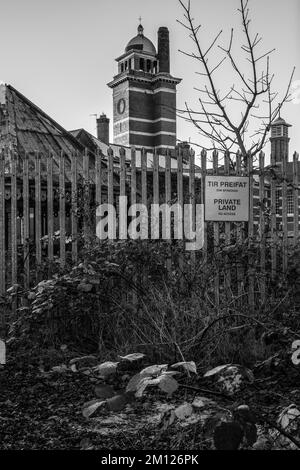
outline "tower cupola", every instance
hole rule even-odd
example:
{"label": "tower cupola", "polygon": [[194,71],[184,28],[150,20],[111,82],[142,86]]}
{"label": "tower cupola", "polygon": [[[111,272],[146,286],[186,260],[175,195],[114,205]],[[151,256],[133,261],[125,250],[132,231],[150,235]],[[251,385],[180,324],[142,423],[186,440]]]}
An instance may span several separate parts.
{"label": "tower cupola", "polygon": [[271,151],[274,157],[275,163],[282,163],[284,157],[288,162],[289,145],[289,141],[290,141],[289,137],[288,128],[292,126],[286,122],[280,115],[271,125],[271,139],[270,137],[271,145]]}
{"label": "tower cupola", "polygon": [[286,122],[283,118],[279,117],[271,124],[271,137],[275,138],[278,137],[284,137],[288,138],[288,128],[292,126]]}

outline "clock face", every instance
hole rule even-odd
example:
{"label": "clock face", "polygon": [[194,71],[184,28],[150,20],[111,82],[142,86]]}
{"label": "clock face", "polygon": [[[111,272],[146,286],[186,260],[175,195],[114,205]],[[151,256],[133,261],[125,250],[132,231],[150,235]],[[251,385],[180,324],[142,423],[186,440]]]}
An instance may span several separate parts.
{"label": "clock face", "polygon": [[121,98],[121,100],[120,98],[117,104],[117,110],[119,114],[123,114],[125,110],[126,106],[126,103],[124,99],[125,98]]}

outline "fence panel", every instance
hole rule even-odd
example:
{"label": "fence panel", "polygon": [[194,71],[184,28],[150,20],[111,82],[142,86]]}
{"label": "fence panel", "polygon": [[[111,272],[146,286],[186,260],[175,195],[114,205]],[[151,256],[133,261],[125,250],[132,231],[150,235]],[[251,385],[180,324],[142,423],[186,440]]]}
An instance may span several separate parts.
{"label": "fence panel", "polygon": [[[133,148],[128,150],[121,148],[116,155],[111,147],[106,155],[99,151],[93,155],[88,149],[82,154],[43,155],[39,153],[19,155],[10,150],[0,152],[0,294],[4,294],[7,288],[14,284],[23,283],[25,288],[29,289],[33,272],[39,274],[43,261],[48,261],[50,267],[57,258],[63,267],[70,258],[75,264],[80,256],[79,239],[82,227],[86,244],[90,235],[91,225],[95,218],[90,214],[94,203],[100,204],[106,201],[116,208],[117,195],[129,197],[130,205],[140,201],[149,210],[149,203],[173,205],[177,194],[177,202],[183,210],[184,204],[189,203],[187,219],[193,232],[196,227],[196,204],[199,192],[200,202],[204,204],[206,175],[250,176],[250,202],[248,223],[216,222],[204,222],[204,248],[199,252],[187,252],[179,257],[180,270],[185,270],[185,258],[190,264],[194,273],[197,268],[197,260],[201,260],[200,269],[208,267],[213,262],[216,267],[212,284],[212,297],[215,306],[219,308],[223,299],[222,294],[224,289],[227,302],[233,299],[241,305],[242,299],[247,298],[249,307],[254,310],[256,288],[254,266],[255,256],[259,257],[261,302],[265,302],[267,293],[266,274],[269,264],[273,279],[279,271],[286,273],[288,265],[288,249],[291,239],[294,245],[299,237],[299,155],[294,153],[292,179],[288,181],[287,154],[283,161],[282,169],[274,177],[275,157],[271,153],[271,168],[265,166],[265,154],[260,153],[258,166],[254,168],[252,155],[248,155],[245,163],[240,153],[232,156],[225,152],[222,166],[222,155],[215,151],[210,155],[204,149],[197,158],[193,151],[186,152],[181,148],[167,151],[167,155],[161,155],[154,149],[153,153]],[[248,239],[247,266],[242,265],[241,259],[236,255],[236,267],[231,263],[227,249],[223,273],[219,270],[221,247],[229,248],[233,241],[241,250],[246,235]],[[277,237],[277,191],[282,193],[282,238]],[[109,234],[115,238],[127,239],[126,225],[122,225],[123,229],[112,226]],[[293,208],[293,229],[289,231],[288,208],[288,188],[291,188]],[[172,272],[171,256],[173,232],[173,228],[168,240],[167,269]],[[184,212],[179,211],[177,232],[184,235]],[[79,204],[83,207],[82,225],[79,221]],[[166,237],[165,227],[159,227],[159,231],[154,231]],[[253,253],[254,243],[259,243],[258,256]],[[166,211],[166,216],[170,218],[166,225],[171,226],[171,212]],[[118,208],[118,216],[127,208],[122,206]],[[276,255],[281,252],[280,266]],[[178,244],[183,246],[184,240],[182,236]],[[258,191],[258,204],[255,198],[255,191]],[[208,240],[208,233],[212,233],[212,238]],[[183,275],[181,286],[185,287]],[[69,233],[72,241],[69,247]],[[77,199],[81,196],[83,201]]]}

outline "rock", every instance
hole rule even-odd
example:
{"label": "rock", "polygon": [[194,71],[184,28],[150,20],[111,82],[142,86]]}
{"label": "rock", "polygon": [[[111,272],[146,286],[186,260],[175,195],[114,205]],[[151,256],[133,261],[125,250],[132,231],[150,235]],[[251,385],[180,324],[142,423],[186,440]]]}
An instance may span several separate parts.
{"label": "rock", "polygon": [[88,356],[79,357],[71,359],[70,362],[70,366],[75,366],[77,370],[80,370],[89,367],[94,367],[97,363],[98,365],[98,361],[96,357],[92,355],[88,355]]}
{"label": "rock", "polygon": [[204,374],[204,378],[209,378],[213,380],[217,383],[219,389],[224,393],[229,395],[233,395],[240,391],[241,387],[247,383],[252,383],[254,380],[253,372],[241,365],[227,364],[225,365],[219,366],[211,370]]}

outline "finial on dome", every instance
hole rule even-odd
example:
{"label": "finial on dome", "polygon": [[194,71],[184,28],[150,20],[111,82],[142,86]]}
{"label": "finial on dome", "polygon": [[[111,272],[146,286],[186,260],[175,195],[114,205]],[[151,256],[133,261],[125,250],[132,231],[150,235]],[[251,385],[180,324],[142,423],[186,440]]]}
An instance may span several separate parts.
{"label": "finial on dome", "polygon": [[142,19],[140,15],[139,19],[140,25],[139,23],[138,30],[138,34],[142,36],[143,34],[144,29],[141,23]]}

